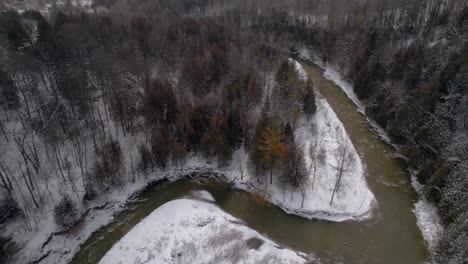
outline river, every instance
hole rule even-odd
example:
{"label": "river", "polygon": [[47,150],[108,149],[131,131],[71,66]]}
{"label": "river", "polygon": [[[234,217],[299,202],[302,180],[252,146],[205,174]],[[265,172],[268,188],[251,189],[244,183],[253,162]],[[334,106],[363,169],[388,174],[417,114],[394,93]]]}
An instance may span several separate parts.
{"label": "river", "polygon": [[193,190],[203,189],[209,191],[214,197],[219,207],[236,217],[245,221],[247,225],[281,244],[296,250],[313,253],[322,258],[325,262],[411,264],[424,262],[428,255],[422,235],[416,224],[416,217],[412,212],[417,196],[410,184],[409,176],[404,172],[404,164],[391,156],[393,149],[378,138],[372,131],[364,116],[358,112],[356,107],[334,83],[325,79],[322,70],[314,65],[304,65],[307,72],[342,122],[367,169],[367,181],[378,202],[378,208],[371,219],[359,222],[349,221],[338,223],[315,220],[308,220],[284,213],[281,209],[266,203],[244,191],[232,189],[228,185],[211,183],[200,184],[187,180],[180,180],[176,182],[150,188],[129,204],[128,208],[118,215],[112,223],[93,234],[85,243],[73,259],[71,263],[97,263],[112,246],[142,219],[158,207],[166,202],[188,194]]}

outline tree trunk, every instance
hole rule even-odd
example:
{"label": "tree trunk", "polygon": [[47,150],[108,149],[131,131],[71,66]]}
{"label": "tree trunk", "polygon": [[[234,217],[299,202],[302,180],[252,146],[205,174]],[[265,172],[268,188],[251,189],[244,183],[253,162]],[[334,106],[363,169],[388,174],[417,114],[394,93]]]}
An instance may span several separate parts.
{"label": "tree trunk", "polygon": [[12,197],[12,193],[10,187],[7,182],[6,179],[7,175],[5,174],[4,176],[2,172],[0,172],[0,179],[2,182],[2,188],[3,186],[5,190],[6,189],[10,197]]}
{"label": "tree trunk", "polygon": [[303,191],[302,196],[301,208],[303,208],[305,199],[306,193],[307,192]]}
{"label": "tree trunk", "polygon": [[19,167],[24,181],[30,194],[34,204],[37,207],[35,208],[39,208],[39,205],[30,186],[29,185],[23,170],[22,171],[21,164],[19,164]]}
{"label": "tree trunk", "polygon": [[272,184],[272,174],[273,168],[270,168],[270,184]]}

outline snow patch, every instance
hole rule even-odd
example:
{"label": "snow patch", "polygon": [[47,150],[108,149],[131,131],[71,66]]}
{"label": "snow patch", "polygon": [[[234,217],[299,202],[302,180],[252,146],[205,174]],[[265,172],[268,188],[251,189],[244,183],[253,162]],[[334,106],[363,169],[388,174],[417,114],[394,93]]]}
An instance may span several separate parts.
{"label": "snow patch", "polygon": [[[43,209],[47,215],[30,214],[32,218],[44,219],[34,223],[33,231],[25,231],[23,221],[10,224],[2,230],[5,235],[13,237],[21,249],[15,257],[26,263],[47,255],[42,261],[49,263],[68,263],[79,248],[93,232],[110,223],[116,213],[122,211],[132,195],[142,189],[150,182],[163,179],[175,181],[192,172],[211,172],[221,174],[237,188],[263,195],[265,199],[278,206],[288,213],[308,218],[326,219],[332,221],[359,220],[370,215],[375,200],[365,181],[363,165],[353,146],[352,151],[357,162],[353,168],[343,176],[343,183],[332,204],[328,203],[331,197],[336,176],[332,157],[339,140],[349,140],[343,126],[329,105],[322,97],[318,101],[318,111],[313,120],[300,119],[297,124],[296,135],[305,152],[310,144],[312,129],[311,124],[315,122],[318,132],[324,135],[323,142],[327,158],[326,163],[317,175],[315,187],[307,189],[304,203],[302,207],[302,192],[297,189],[288,189],[275,177],[273,184],[258,183],[256,174],[250,171],[247,164],[249,160],[248,154],[243,145],[235,152],[230,167],[218,168],[217,164],[208,162],[199,155],[189,154],[183,170],[178,169],[177,164],[168,164],[169,169],[165,171],[156,170],[150,175],[132,175],[132,157],[138,157],[138,145],[145,142],[144,135],[125,136],[118,132],[119,125],[110,120],[106,120],[107,134],[119,141],[123,152],[128,154],[124,159],[125,180],[128,184],[107,194],[102,194],[85,206],[79,206],[81,211],[91,210],[71,235],[67,233],[54,235],[49,239],[53,233],[63,231],[53,222],[52,211],[54,203],[65,193],[71,193],[70,187],[61,183],[57,167],[54,163],[48,163],[45,156],[40,157],[42,166],[39,176],[48,178],[38,186],[48,203]],[[17,175],[17,161],[20,156],[14,145],[3,142],[1,147],[4,151],[0,157]],[[71,155],[63,157],[70,166],[70,171],[65,172],[65,176],[75,183],[78,189],[82,190],[79,165]],[[84,155],[92,158],[90,136],[81,144]],[[60,153],[75,153],[72,141],[60,148]],[[21,132],[19,121],[7,123],[11,132]],[[295,62],[296,68],[302,77],[304,72],[300,64]],[[78,197],[72,196],[75,201],[81,201],[81,193]],[[37,136],[33,135],[28,135],[28,140],[33,140]],[[42,146],[38,146],[40,153],[44,153]],[[199,197],[209,198],[205,193]],[[20,190],[27,191],[23,185]],[[104,109],[100,108],[99,112],[104,113]]]}
{"label": "snow patch", "polygon": [[[318,149],[323,149],[326,156],[325,163],[317,168],[315,184],[307,194],[304,206],[308,210],[317,210],[331,214],[340,215],[343,220],[350,219],[357,220],[368,217],[372,208],[376,203],[374,196],[368,187],[365,178],[364,167],[360,157],[351,142],[342,124],[332,109],[323,97],[319,96],[317,101],[318,111],[315,116],[313,123],[318,124],[314,127],[310,127],[310,123],[305,119],[301,119],[295,134],[296,138],[303,146],[304,155],[306,158],[306,167],[310,168],[312,160],[308,154],[310,145],[314,143],[313,138],[319,136],[319,144]],[[349,151],[354,162],[350,168],[344,172],[342,181],[338,195],[331,206],[329,203],[333,188],[336,180],[337,162],[335,158],[335,154],[340,144],[344,144],[349,143]]]}
{"label": "snow patch", "polygon": [[[417,224],[421,231],[425,241],[426,241],[430,250],[432,251],[436,245],[438,240],[441,236],[443,229],[440,218],[437,213],[435,205],[428,202],[422,193],[422,186],[417,181],[414,175],[411,178],[412,185],[419,195],[419,200],[415,204],[413,211],[417,219]],[[359,112],[365,115],[365,107],[362,102],[361,103],[354,92],[351,84],[343,79],[335,68],[330,65],[323,64],[318,57],[311,55],[307,49],[303,49],[300,56],[304,59],[312,62],[320,67],[325,72],[324,74],[327,79],[333,81],[337,86],[341,88],[348,97],[357,107]],[[385,130],[378,125],[373,121],[366,117],[367,120],[373,129],[380,137],[383,140],[387,143],[397,148],[391,141]]]}
{"label": "snow patch", "polygon": [[351,84],[342,78],[340,74],[335,68],[328,66],[325,69],[324,75],[326,79],[330,80],[343,90],[343,91],[348,97],[357,107],[359,112],[364,114],[365,110],[365,107],[354,92],[353,89],[352,84]]}
{"label": "snow patch", "polygon": [[299,78],[303,81],[307,81],[308,77],[307,73],[306,72],[302,66],[299,62],[290,58],[289,57],[289,61],[294,64],[295,69],[299,76]]}
{"label": "snow patch", "polygon": [[307,49],[303,49],[300,53],[300,57],[315,64],[321,68],[324,72],[324,77],[328,80],[332,81],[345,93],[352,102],[356,105],[358,112],[365,116],[367,121],[371,127],[373,132],[380,138],[385,142],[390,145],[397,149],[396,145],[392,143],[390,138],[386,131],[379,125],[374,121],[368,118],[365,113],[366,108],[363,102],[359,100],[353,89],[353,84],[352,84],[344,79],[342,77],[338,70],[333,66],[329,64],[325,64],[321,62],[320,58],[316,56],[311,56]]}
{"label": "snow patch", "polygon": [[430,252],[433,252],[444,230],[439,216],[435,205],[427,201],[422,192],[422,186],[413,174],[411,177],[411,182],[414,189],[418,192],[419,196],[419,200],[415,203],[415,207],[413,211],[417,219],[417,224],[422,233],[423,237],[427,244]]}
{"label": "snow patch", "polygon": [[[199,263],[306,263],[306,259],[303,253],[299,253],[280,247],[273,241],[242,224],[239,220],[224,212],[215,205],[196,200],[180,199],[168,202],[157,209],[139,223],[106,253],[99,263],[104,264],[135,263],[191,263],[195,260]],[[249,242],[253,240],[260,242],[253,249]]]}
{"label": "snow patch", "polygon": [[[313,175],[309,173],[310,181],[315,185],[308,185],[305,191],[305,198],[301,189],[289,187],[280,182],[278,175],[273,176],[273,184],[269,184],[268,175],[259,176],[249,170],[247,163],[249,159],[248,154],[243,146],[234,153],[231,166],[220,170],[238,188],[251,192],[258,193],[268,201],[278,206],[287,213],[310,219],[322,219],[331,221],[360,220],[370,217],[372,209],[376,207],[377,203],[365,180],[365,172],[361,159],[351,142],[342,124],[330,106],[322,96],[318,93],[317,112],[313,118],[309,120],[304,117],[300,118],[295,128],[295,137],[298,145],[302,147],[306,158],[306,167],[309,168],[312,161],[309,155],[309,147],[315,138],[319,138],[317,149],[322,149],[325,156],[324,162],[318,165],[314,182]],[[334,200],[330,203],[337,176],[337,162],[335,155],[338,147],[346,142],[349,146],[349,152],[354,162],[350,168],[344,172],[340,186]],[[307,79],[305,71],[299,63],[293,60],[296,69],[303,80]]]}
{"label": "snow patch", "polygon": [[92,12],[92,6],[95,0],[74,0],[70,1],[62,0],[53,0],[49,1],[39,0],[30,0],[26,1],[15,0],[11,1],[8,1],[4,4],[7,8],[16,10],[20,14],[24,13],[27,10],[36,10],[40,12],[45,16],[49,16],[55,7],[61,8],[65,7],[69,3],[71,7],[78,8],[86,12]]}

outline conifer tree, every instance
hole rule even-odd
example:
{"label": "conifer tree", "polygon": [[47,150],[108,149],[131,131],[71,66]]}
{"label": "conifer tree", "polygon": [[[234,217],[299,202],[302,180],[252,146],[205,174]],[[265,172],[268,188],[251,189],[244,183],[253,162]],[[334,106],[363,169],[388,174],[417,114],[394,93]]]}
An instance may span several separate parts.
{"label": "conifer tree", "polygon": [[308,80],[305,89],[305,93],[303,103],[303,112],[309,117],[317,111],[316,102],[315,93],[312,82],[309,78]]}

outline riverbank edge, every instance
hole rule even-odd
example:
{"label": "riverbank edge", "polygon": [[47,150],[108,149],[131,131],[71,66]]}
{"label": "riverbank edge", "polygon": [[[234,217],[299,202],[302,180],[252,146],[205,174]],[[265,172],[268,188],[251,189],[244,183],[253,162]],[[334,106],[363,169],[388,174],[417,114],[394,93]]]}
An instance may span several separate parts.
{"label": "riverbank edge", "polygon": [[[416,173],[405,169],[410,181],[412,187],[418,196],[418,200],[414,202],[412,211],[418,221],[416,223],[422,234],[426,245],[431,255],[444,230],[441,219],[437,212],[437,208],[434,204],[427,201],[422,190],[422,186],[417,180],[415,175]],[[363,115],[369,125],[370,129],[377,137],[388,145],[394,148],[395,152],[399,152],[399,146],[391,142],[391,138],[387,133],[384,128],[378,125],[375,121],[365,114],[365,104],[359,100],[352,89],[352,84],[342,78],[333,66],[321,63],[317,57],[313,58],[300,55],[300,59],[303,63],[317,65],[323,72],[323,74],[326,79],[334,83],[348,98],[356,107],[359,113]],[[395,153],[394,157],[404,161],[407,166],[406,159],[397,153]]]}
{"label": "riverbank edge", "polygon": [[[24,254],[21,249],[15,256],[18,258],[13,258],[12,262],[20,259],[26,263],[34,264],[41,263],[47,259],[54,263],[68,263],[72,261],[76,253],[78,253],[86,242],[93,234],[111,223],[117,215],[127,209],[129,204],[140,195],[152,188],[157,188],[177,181],[186,179],[201,183],[209,181],[227,184],[233,189],[243,191],[253,195],[259,195],[264,198],[268,205],[277,207],[287,214],[294,215],[311,220],[338,222],[350,220],[362,221],[372,217],[374,209],[372,209],[363,215],[356,216],[345,214],[333,214],[328,212],[322,211],[291,210],[284,204],[264,196],[264,191],[252,183],[242,182],[234,180],[228,176],[221,170],[210,168],[191,168],[182,170],[173,170],[162,173],[154,173],[152,177],[131,184],[113,192],[106,196],[112,198],[100,204],[88,207],[77,221],[70,227],[48,234],[35,249],[31,248],[29,250],[30,254]],[[24,256],[28,256],[31,259],[25,261]],[[72,234],[76,232],[80,235],[77,236]]]}
{"label": "riverbank edge", "polygon": [[[235,175],[231,175],[232,171],[214,168],[207,163],[207,167],[192,167],[182,170],[172,168],[166,171],[156,171],[147,177],[143,177],[108,194],[103,195],[92,201],[84,208],[78,221],[70,228],[60,230],[54,223],[49,223],[48,232],[40,232],[34,239],[37,244],[29,243],[15,255],[21,255],[21,262],[28,258],[25,262],[38,263],[46,259],[53,258],[53,263],[68,263],[79,250],[84,243],[97,231],[111,223],[116,215],[128,208],[127,204],[148,189],[165,182],[173,182],[187,178],[198,178],[199,174],[210,175],[204,178],[221,180],[230,184],[233,188],[261,196],[270,204],[276,206],[287,214],[309,219],[339,222],[351,220],[360,221],[367,220],[373,216],[378,207],[375,197],[368,210],[360,214],[332,212],[324,210],[307,210],[300,208],[292,209],[288,204],[283,202],[275,196],[271,196],[258,184],[237,179]],[[56,237],[60,237],[56,243]],[[52,256],[57,255],[58,259]]]}
{"label": "riverbank edge", "polygon": [[[184,264],[195,259],[200,263],[206,263],[215,260],[219,261],[220,254],[213,255],[211,251],[205,249],[214,247],[215,252],[235,251],[238,253],[244,250],[245,254],[241,254],[234,260],[243,263],[263,263],[261,259],[271,255],[276,257],[275,259],[281,263],[316,263],[319,259],[313,254],[307,254],[282,245],[248,226],[245,221],[230,214],[215,204],[215,198],[207,191],[190,191],[194,196],[178,198],[163,204],[146,216],[126,234],[112,246],[101,259],[102,263],[114,264],[120,261],[127,263],[135,263],[145,259],[160,263],[170,262],[174,260]],[[249,250],[248,241],[254,239],[261,241],[261,245],[253,250]],[[224,237],[226,243],[222,243],[218,238],[214,244],[206,241],[212,241],[213,236]],[[231,230],[237,232],[242,235],[233,240],[229,234]],[[225,260],[220,262],[231,262],[235,259],[229,259],[231,255],[221,254]],[[240,246],[232,246],[232,243],[239,245],[247,244],[247,248]],[[151,241],[165,241],[161,243],[147,243]],[[182,246],[176,241],[183,241]],[[168,238],[166,234],[172,234]],[[192,245],[187,248],[187,244]]]}

